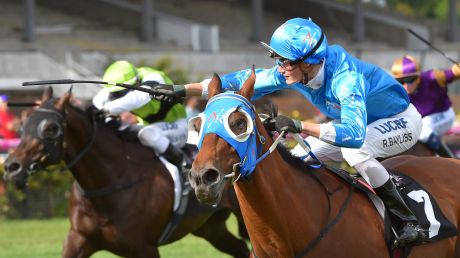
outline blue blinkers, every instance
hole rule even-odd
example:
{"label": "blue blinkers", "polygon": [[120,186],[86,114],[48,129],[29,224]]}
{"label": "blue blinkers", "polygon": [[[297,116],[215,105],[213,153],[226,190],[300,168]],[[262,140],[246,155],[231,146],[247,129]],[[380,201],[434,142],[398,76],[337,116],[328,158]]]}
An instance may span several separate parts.
{"label": "blue blinkers", "polygon": [[[201,149],[202,143],[205,135],[212,133],[214,133],[223,139],[236,150],[240,158],[240,174],[245,177],[251,174],[255,169],[257,162],[257,157],[261,150],[261,145],[257,143],[257,135],[258,133],[255,126],[255,118],[256,114],[254,106],[245,98],[233,92],[224,92],[213,97],[209,100],[205,109],[197,118],[202,118],[201,128],[198,137],[198,148]],[[236,109],[245,115],[247,120],[247,131],[236,136],[229,126],[229,117]]]}

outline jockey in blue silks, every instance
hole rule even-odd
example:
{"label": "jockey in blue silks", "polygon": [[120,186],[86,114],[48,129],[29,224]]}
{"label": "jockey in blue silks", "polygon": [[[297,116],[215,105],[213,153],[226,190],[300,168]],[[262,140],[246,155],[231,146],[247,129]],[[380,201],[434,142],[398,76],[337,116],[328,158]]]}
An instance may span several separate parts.
{"label": "jockey in blue silks", "polygon": [[[334,120],[323,124],[295,120],[281,115],[273,119],[277,131],[308,134],[307,140],[312,148],[312,152],[321,160],[347,161],[354,168],[367,180],[384,203],[394,218],[401,226],[398,233],[400,245],[415,244],[423,242],[426,237],[416,218],[397,191],[387,171],[375,158],[397,155],[409,149],[416,143],[422,128],[421,116],[410,102],[407,94],[401,84],[379,67],[362,61],[352,56],[339,45],[329,45],[326,37],[321,28],[309,19],[293,18],[281,25],[273,34],[269,45],[262,42],[277,65],[269,69],[257,69],[253,100],[273,92],[284,89],[291,89],[299,92],[323,113]],[[210,78],[201,82],[161,89],[176,94],[178,98],[188,95],[198,95],[207,96],[207,88]],[[244,70],[221,76],[223,90],[238,91],[250,74],[251,70]],[[292,152],[300,157],[306,154],[300,146],[296,146]],[[162,99],[159,95],[154,98]]]}

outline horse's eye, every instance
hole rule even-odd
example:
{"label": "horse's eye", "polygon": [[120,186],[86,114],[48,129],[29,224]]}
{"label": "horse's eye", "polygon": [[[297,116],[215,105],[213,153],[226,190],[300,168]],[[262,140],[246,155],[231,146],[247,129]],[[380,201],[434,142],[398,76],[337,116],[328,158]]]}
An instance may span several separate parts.
{"label": "horse's eye", "polygon": [[246,132],[247,128],[247,121],[246,117],[242,116],[242,114],[235,113],[230,116],[229,123],[231,129],[235,135],[239,135]]}
{"label": "horse's eye", "polygon": [[43,121],[39,126],[39,137],[45,140],[51,140],[55,139],[60,136],[61,130],[60,126],[57,122],[53,121]]}
{"label": "horse's eye", "polygon": [[245,129],[246,125],[246,120],[244,119],[238,119],[235,123],[235,125],[237,129],[241,130]]}

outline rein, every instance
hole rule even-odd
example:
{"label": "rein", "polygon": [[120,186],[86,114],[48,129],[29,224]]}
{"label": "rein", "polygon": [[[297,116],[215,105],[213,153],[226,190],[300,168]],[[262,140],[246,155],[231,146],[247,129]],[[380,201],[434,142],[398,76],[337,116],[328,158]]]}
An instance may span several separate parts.
{"label": "rein", "polygon": [[[117,192],[123,190],[130,188],[144,180],[144,176],[140,176],[139,178],[132,182],[127,183],[119,186],[110,186],[95,190],[84,190],[78,182],[75,184],[78,191],[84,196],[88,198],[95,197],[99,197]],[[86,155],[93,146],[95,142],[98,129],[96,119],[94,113],[91,117],[91,121],[92,127],[91,137],[84,147],[71,161],[66,164],[63,168],[59,169],[59,172],[64,172],[71,169],[73,167]],[[45,108],[40,108],[35,111],[39,112],[50,113],[57,115],[62,121],[65,121],[65,117],[59,112],[53,109]],[[35,171],[41,168],[39,163],[35,163],[31,166],[35,169],[28,170],[29,174],[34,173],[29,171]],[[50,154],[51,150],[45,156],[44,161]],[[43,170],[48,171],[45,167]]]}
{"label": "rein", "polygon": [[[339,211],[334,219],[330,220],[321,230],[317,236],[307,244],[307,245],[299,254],[294,257],[296,258],[301,258],[307,255],[330,231],[338,222],[342,217],[346,208],[347,208],[350,202],[353,192],[354,186],[352,185],[350,189],[347,197],[340,208]],[[314,168],[318,168],[322,166],[321,162],[313,153],[308,143],[298,134],[293,134],[294,139],[298,142],[301,147],[314,159],[319,162],[319,165],[309,165]],[[325,191],[327,195],[328,203],[328,218],[331,211],[331,204],[329,196],[331,194],[325,186],[317,176],[316,174],[310,173],[310,174],[322,187]],[[300,157],[303,159],[304,157]]]}
{"label": "rein", "polygon": [[95,120],[95,118],[93,114],[91,121],[92,123],[92,132],[90,140],[85,146],[74,159],[69,162],[66,166],[60,169],[59,172],[63,172],[70,169],[71,168],[82,159],[91,148],[93,145],[95,141],[97,132],[97,123]]}
{"label": "rein", "polygon": [[[100,197],[112,194],[123,190],[128,189],[139,183],[143,181],[145,175],[142,175],[134,181],[123,184],[119,186],[107,186],[99,189],[93,190],[85,190],[76,180],[75,183],[76,188],[84,197],[89,198]],[[84,157],[84,156],[91,148],[95,141],[96,137],[97,127],[97,122],[95,121],[95,117],[93,114],[92,119],[92,123],[93,127],[91,138],[85,147],[71,162],[59,171],[62,172],[68,170]]]}
{"label": "rein", "polygon": [[[279,135],[273,143],[266,152],[259,157],[254,163],[255,163],[255,166],[259,163],[275,150],[281,139],[284,135],[286,132],[284,131],[279,134]],[[234,179],[232,182],[233,183],[237,182],[241,177],[242,174],[240,172],[237,178],[235,180],[236,170],[239,166],[240,168],[241,162],[240,162],[238,163],[233,164],[233,168],[232,172],[225,175],[224,178],[225,179]]]}
{"label": "rein", "polygon": [[[346,199],[343,203],[338,213],[335,218],[330,221],[324,226],[316,237],[307,244],[307,245],[300,253],[295,256],[295,258],[302,258],[308,254],[309,252],[313,250],[313,249],[330,231],[338,222],[342,217],[351,200],[351,199],[353,192],[354,187],[353,184],[350,188],[348,195]],[[329,194],[322,183],[315,177],[314,177],[323,187],[327,193],[329,196]],[[253,256],[257,258],[259,257],[256,254],[254,249],[252,249]],[[330,214],[330,200],[328,196],[329,211],[328,214]]]}
{"label": "rein", "polygon": [[[97,128],[97,124],[93,115],[91,120],[92,124],[92,131],[91,138],[87,144],[85,146],[78,154],[78,155],[62,168],[58,170],[61,173],[66,171],[69,170],[82,159],[91,148],[94,143],[96,138]],[[35,111],[39,112],[43,112],[56,114],[62,119],[64,119],[64,116],[58,112],[52,109],[40,108]],[[48,152],[45,157],[49,157],[49,153]],[[49,171],[48,169],[44,168],[42,170]],[[30,175],[34,172],[29,172]],[[37,165],[39,164],[34,163]],[[38,166],[37,169],[39,168]]]}
{"label": "rein", "polygon": [[[345,211],[349,204],[354,191],[353,192],[354,186],[350,186],[350,189],[347,197],[343,203],[338,213],[335,218],[331,220],[324,226],[316,237],[308,243],[306,247],[300,253],[295,256],[295,258],[301,258],[307,255],[330,231],[338,222],[343,216]],[[329,212],[330,214],[330,209]]]}
{"label": "rein", "polygon": [[88,198],[101,197],[103,196],[112,194],[123,190],[128,189],[139,183],[143,181],[144,177],[145,176],[140,176],[139,178],[134,181],[126,183],[126,184],[118,186],[109,186],[105,187],[95,190],[84,190],[78,182],[76,181],[75,185],[77,189],[84,197]]}

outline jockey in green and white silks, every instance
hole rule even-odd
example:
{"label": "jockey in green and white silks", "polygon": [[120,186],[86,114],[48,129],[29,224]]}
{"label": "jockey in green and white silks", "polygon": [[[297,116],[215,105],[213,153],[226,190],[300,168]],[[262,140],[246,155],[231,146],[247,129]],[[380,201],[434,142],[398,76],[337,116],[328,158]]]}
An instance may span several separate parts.
{"label": "jockey in green and white silks", "polygon": [[[165,156],[170,162],[177,166],[182,165],[182,155],[179,149],[185,145],[187,138],[187,126],[186,113],[183,104],[177,103],[162,103],[156,99],[151,99],[148,93],[134,90],[129,90],[116,86],[107,85],[93,99],[93,105],[99,109],[113,115],[119,115],[125,112],[130,112],[136,116],[141,128],[137,135],[141,143],[152,148],[156,154]],[[107,68],[103,80],[105,81],[130,84],[148,88],[157,84],[172,84],[172,80],[162,72],[148,67],[135,68],[133,65],[125,61],[117,61]]]}

